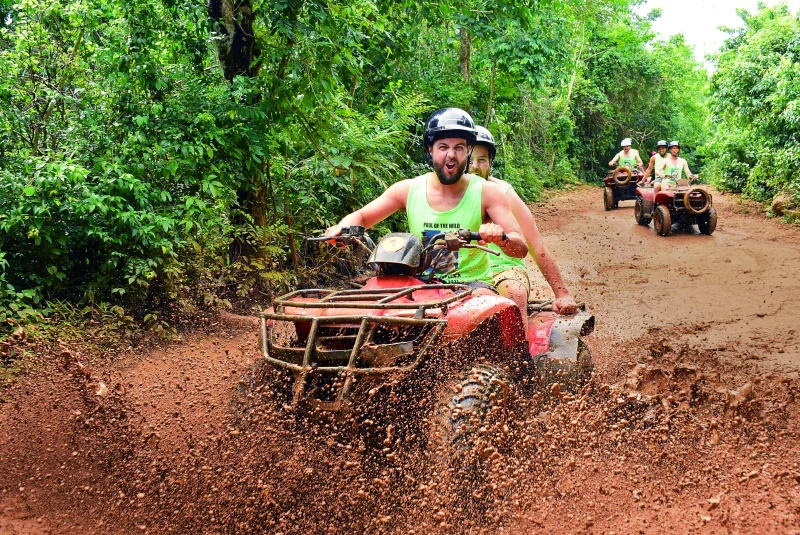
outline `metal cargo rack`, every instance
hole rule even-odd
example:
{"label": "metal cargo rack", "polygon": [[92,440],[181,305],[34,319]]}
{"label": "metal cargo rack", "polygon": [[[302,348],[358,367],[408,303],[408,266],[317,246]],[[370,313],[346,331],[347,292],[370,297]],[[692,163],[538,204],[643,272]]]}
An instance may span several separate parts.
{"label": "metal cargo rack", "polygon": [[[311,399],[318,408],[336,412],[349,397],[355,376],[410,372],[418,367],[447,324],[445,319],[425,317],[428,310],[439,309],[444,316],[449,305],[466,298],[473,290],[465,284],[428,284],[408,287],[383,289],[326,290],[316,289],[295,291],[273,300],[274,312],[263,313],[261,323],[263,356],[270,364],[294,372],[293,404],[297,404],[305,395],[309,374],[343,376],[344,380],[334,401]],[[276,342],[272,328],[268,328],[268,322],[289,322],[295,324],[310,323],[305,347],[290,347]],[[285,313],[286,308],[307,309],[417,310],[413,317],[366,315],[334,315],[322,316]],[[414,338],[390,343],[375,343],[376,331],[381,328],[418,327],[410,330]],[[413,293],[420,290],[451,290],[453,294],[439,299],[413,302]],[[319,335],[320,326],[349,327],[358,329],[355,334],[328,336]],[[413,361],[400,365],[390,365],[396,360],[413,355]],[[343,349],[328,347],[331,342],[349,347]],[[315,301],[297,300],[305,298]]]}

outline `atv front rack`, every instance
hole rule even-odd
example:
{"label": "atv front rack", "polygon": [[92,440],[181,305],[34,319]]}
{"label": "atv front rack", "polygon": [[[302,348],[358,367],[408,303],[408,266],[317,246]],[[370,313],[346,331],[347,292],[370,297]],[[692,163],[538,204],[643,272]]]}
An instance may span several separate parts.
{"label": "atv front rack", "polygon": [[[449,304],[467,297],[473,290],[466,284],[424,284],[399,288],[355,289],[339,291],[335,290],[315,289],[297,290],[273,300],[273,308],[278,312],[287,306],[297,308],[336,308],[385,310],[390,309],[417,309],[421,311],[434,308],[443,309],[443,313]],[[429,290],[451,290],[454,294],[445,298],[418,302],[413,301],[413,292]],[[318,301],[297,301],[296,298],[314,298]],[[402,298],[406,298],[413,302],[408,303],[396,302]]]}
{"label": "atv front rack", "polygon": [[[357,377],[387,374],[403,374],[414,370],[419,366],[446,326],[448,320],[425,317],[428,310],[439,309],[443,317],[449,304],[467,298],[472,292],[470,286],[459,284],[432,284],[389,289],[325,290],[297,290],[274,300],[274,312],[262,313],[262,352],[266,361],[279,368],[289,370],[295,375],[292,404],[296,405],[302,400],[309,401],[316,408],[328,411],[339,411],[348,400]],[[303,309],[325,309],[404,310],[416,310],[413,317],[374,315],[333,315],[321,316],[303,313]],[[334,400],[324,400],[307,391],[309,380],[312,376],[325,377],[338,389]],[[275,322],[293,323],[299,338],[293,344],[280,343],[275,337]],[[414,302],[414,291],[449,290],[453,293],[441,298]],[[390,342],[377,340],[375,334],[390,332],[398,334]],[[347,330],[348,334],[321,335],[320,331],[328,328]],[[290,308],[298,313],[286,314],[286,308]],[[297,300],[310,297],[313,301]]]}

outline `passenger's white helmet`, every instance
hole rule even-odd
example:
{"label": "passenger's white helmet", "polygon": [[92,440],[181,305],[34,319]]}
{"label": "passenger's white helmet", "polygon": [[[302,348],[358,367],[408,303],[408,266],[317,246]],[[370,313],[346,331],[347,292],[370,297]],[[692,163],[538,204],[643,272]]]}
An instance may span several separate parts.
{"label": "passenger's white helmet", "polygon": [[621,147],[630,146],[632,145],[632,141],[631,138],[624,138],[621,143]]}

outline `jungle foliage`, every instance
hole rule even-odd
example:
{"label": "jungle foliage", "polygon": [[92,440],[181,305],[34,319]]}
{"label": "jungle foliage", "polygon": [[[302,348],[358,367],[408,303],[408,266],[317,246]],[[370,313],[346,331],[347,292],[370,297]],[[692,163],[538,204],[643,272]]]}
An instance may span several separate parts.
{"label": "jungle foliage", "polygon": [[707,171],[720,189],[743,193],[759,201],[766,201],[783,190],[800,200],[800,20],[783,4],[773,7],[760,6],[755,15],[743,10],[737,11],[743,22],[743,27],[727,30],[729,37],[714,58],[716,69],[712,78],[712,95],[709,101],[712,133],[707,149]]}
{"label": "jungle foliage", "polygon": [[[155,322],[163,311],[226,304],[231,297],[269,294],[303,282],[307,267],[302,237],[315,233],[379,194],[388,184],[426,170],[419,139],[426,116],[440,106],[460,106],[493,131],[500,144],[495,172],[515,184],[523,196],[533,201],[544,187],[556,187],[579,179],[596,180],[622,137],[631,136],[645,153],[659,137],[681,138],[690,153],[704,141],[706,76],[681,38],[657,42],[648,25],[658,12],[640,18],[635,0],[509,2],[474,0],[428,3],[403,0],[106,0],[22,0],[0,3],[0,318],[31,318],[60,301]],[[403,224],[399,218],[384,223],[384,229]]]}

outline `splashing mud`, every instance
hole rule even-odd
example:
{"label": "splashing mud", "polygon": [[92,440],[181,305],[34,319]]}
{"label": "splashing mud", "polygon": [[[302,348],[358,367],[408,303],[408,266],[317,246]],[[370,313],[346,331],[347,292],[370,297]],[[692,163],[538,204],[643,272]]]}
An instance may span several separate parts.
{"label": "splashing mud", "polygon": [[[797,441],[800,381],[789,363],[798,356],[788,330],[772,340],[773,353],[763,352],[772,325],[759,323],[757,300],[766,300],[770,289],[753,284],[747,298],[754,316],[751,326],[741,320],[735,337],[725,309],[719,322],[699,297],[670,309],[671,292],[623,277],[610,278],[597,268],[629,264],[602,260],[620,254],[600,238],[582,248],[579,260],[561,262],[598,315],[598,332],[587,339],[596,363],[594,380],[581,391],[521,391],[512,404],[494,403],[497,418],[488,418],[471,448],[454,448],[435,423],[436,407],[406,407],[404,395],[389,388],[375,391],[375,405],[351,419],[306,418],[287,406],[285,377],[259,362],[255,323],[227,319],[217,331],[147,351],[97,355],[70,348],[39,348],[38,364],[0,394],[0,533],[480,533],[526,533],[542,531],[613,533],[661,533],[667,527],[676,532],[741,533],[790,532],[799,525],[800,457]],[[576,244],[588,226],[569,227],[578,202],[592,219],[604,216],[591,188],[560,198],[541,226]],[[736,234],[741,224],[766,234],[774,223],[741,214],[723,200],[717,237],[744,249],[756,246]],[[663,240],[653,235],[650,250],[635,249],[643,278],[661,271]],[[652,313],[654,301],[675,312],[644,328],[624,322]],[[775,228],[786,249],[774,261],[800,251],[797,236]],[[469,385],[469,377],[488,373],[478,366],[467,370],[466,382],[451,384],[451,398]],[[708,255],[728,255],[727,246],[710,240],[704,246]],[[784,289],[783,299],[798,298],[796,286]],[[420,413],[421,418],[400,419],[402,412]],[[735,292],[725,296],[738,308]],[[594,295],[597,287],[605,288],[606,296]],[[502,399],[501,389],[486,392]]]}

